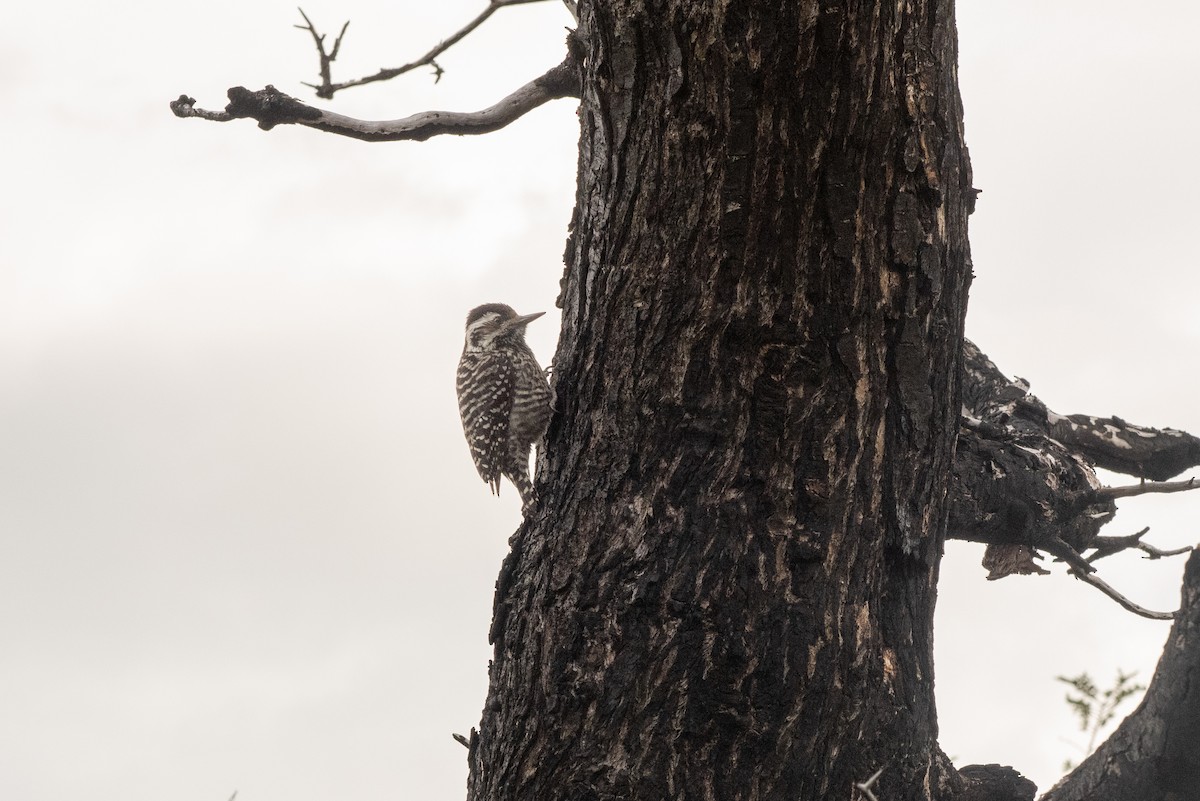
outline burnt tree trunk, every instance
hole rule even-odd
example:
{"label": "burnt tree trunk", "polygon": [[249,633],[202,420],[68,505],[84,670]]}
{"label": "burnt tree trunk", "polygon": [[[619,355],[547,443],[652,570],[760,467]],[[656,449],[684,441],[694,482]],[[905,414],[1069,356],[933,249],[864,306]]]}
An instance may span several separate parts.
{"label": "burnt tree trunk", "polygon": [[775,799],[787,801],[857,797],[852,786],[884,768],[874,790],[889,801],[948,798],[961,782],[936,745],[931,635],[937,571],[947,516],[946,492],[960,413],[959,380],[969,268],[966,220],[973,196],[961,122],[952,3],[747,2],[581,3],[581,140],[577,200],[560,303],[564,318],[555,374],[558,408],[538,475],[540,506],[518,531],[498,584],[489,697],[470,751],[469,799]]}

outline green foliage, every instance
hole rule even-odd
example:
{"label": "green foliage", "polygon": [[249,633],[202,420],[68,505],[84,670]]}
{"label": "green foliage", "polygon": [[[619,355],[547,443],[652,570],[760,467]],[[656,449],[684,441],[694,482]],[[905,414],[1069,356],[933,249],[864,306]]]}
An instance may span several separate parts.
{"label": "green foliage", "polygon": [[[1113,720],[1120,705],[1132,696],[1144,691],[1147,687],[1133,681],[1136,672],[1126,673],[1118,669],[1115,682],[1108,689],[1100,690],[1093,679],[1085,671],[1074,677],[1057,676],[1057,680],[1069,685],[1076,692],[1067,694],[1065,700],[1079,720],[1081,731],[1089,735],[1084,758],[1094,750],[1099,733]],[[1077,763],[1069,759],[1064,762],[1064,771],[1070,771]]]}

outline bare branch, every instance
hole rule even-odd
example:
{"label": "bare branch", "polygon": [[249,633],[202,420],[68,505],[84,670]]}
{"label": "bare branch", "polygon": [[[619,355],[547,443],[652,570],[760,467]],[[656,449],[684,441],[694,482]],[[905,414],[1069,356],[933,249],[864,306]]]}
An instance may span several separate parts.
{"label": "bare branch", "polygon": [[1093,573],[1084,573],[1074,570],[1069,571],[1078,579],[1099,589],[1128,611],[1132,612],[1140,616],[1157,620],[1174,620],[1176,612],[1156,612],[1145,608],[1133,602],[1110,585]]}
{"label": "bare branch", "polygon": [[[1171,619],[1175,615],[1152,611],[1137,605],[1094,574],[1093,563],[1112,554],[1134,548],[1155,559],[1192,550],[1167,551],[1141,541],[1148,529],[1126,536],[1101,536],[1100,529],[1116,515],[1116,499],[1151,493],[1177,492],[1200,488],[1200,481],[1166,481],[1186,469],[1200,464],[1200,439],[1183,431],[1136,426],[1121,419],[1057,415],[1030,393],[1027,381],[1007,378],[972,342],[964,342],[963,412],[951,483],[948,537],[985,542],[984,564],[990,580],[1014,574],[1046,573],[1035,561],[1041,551],[1067,563],[1071,573],[1109,596],[1127,610],[1152,619]],[[1127,487],[1101,487],[1092,465],[1138,476],[1143,483]]]}
{"label": "bare branch", "polygon": [[1162,481],[1200,463],[1200,439],[1186,432],[1174,429],[1158,429],[1132,424],[1118,417],[1103,418],[1077,414],[1064,417],[1044,409],[1050,435],[1069,448],[1076,450],[1096,466],[1147,479]]}
{"label": "bare branch", "polygon": [[1096,497],[1106,499],[1114,499],[1124,497],[1133,497],[1150,493],[1169,493],[1200,489],[1200,483],[1197,483],[1195,478],[1191,478],[1185,481],[1171,482],[1142,482],[1138,484],[1120,487],[1102,487],[1096,491]]}
{"label": "bare branch", "polygon": [[1160,548],[1142,541],[1142,537],[1149,532],[1149,526],[1131,535],[1123,536],[1097,536],[1090,546],[1096,550],[1086,559],[1090,563],[1127,549],[1134,548],[1142,551],[1147,554],[1146,559],[1157,559],[1165,557],[1185,554],[1193,550],[1191,546],[1168,550]]}
{"label": "bare branch", "polygon": [[1071,571],[1083,574],[1090,574],[1096,570],[1087,562],[1073,546],[1066,542],[1061,536],[1053,535],[1048,540],[1037,544],[1040,548],[1055,556],[1057,560],[1065,562],[1071,566]]}
{"label": "bare branch", "polygon": [[1111,536],[1097,535],[1091,543],[1094,553],[1087,557],[1087,561],[1090,563],[1130,548],[1138,548],[1141,544],[1141,539],[1150,529],[1146,527],[1141,530],[1130,535],[1122,536]]}
{"label": "bare branch", "polygon": [[1147,554],[1146,559],[1154,560],[1165,557],[1187,554],[1194,549],[1190,546],[1185,546],[1180,548],[1168,550],[1160,549],[1152,545],[1144,543],[1138,543],[1137,547]]}
{"label": "bare branch", "polygon": [[196,100],[186,95],[180,95],[178,99],[170,102],[170,108],[177,117],[184,118],[193,117],[218,122],[227,122],[235,118],[226,111],[218,112],[194,108]]}
{"label": "bare branch", "polygon": [[331,99],[336,92],[346,88],[390,79],[424,66],[433,66],[436,83],[445,72],[436,62],[436,58],[463,39],[485,22],[490,16],[503,7],[536,3],[544,0],[490,0],[485,9],[458,31],[440,42],[418,59],[398,67],[381,69],[375,74],[343,82],[332,83],[329,64],[335,60],[349,21],[344,24],[332,51],[327,54],[324,48],[324,35],[318,33],[302,10],[301,14],[307,24],[294,27],[310,31],[319,54],[321,85],[304,84],[316,90],[316,94],[323,99]]}
{"label": "bare branch", "polygon": [[317,32],[313,24],[302,8],[297,8],[306,24],[293,26],[299,29],[306,30],[310,32],[319,55],[320,67],[321,85],[303,84],[317,90],[319,96],[331,98],[332,94],[326,95],[321,94],[323,88],[331,86],[331,72],[330,65],[337,57],[345,34],[349,24],[349,19],[344,24],[336,39],[332,50],[327,52],[324,45],[325,36]]}
{"label": "bare branch", "polygon": [[423,140],[442,134],[464,135],[485,134],[502,128],[552,99],[580,96],[574,58],[570,53],[562,63],[490,107],[476,112],[426,111],[402,119],[386,121],[367,121],[313,108],[269,85],[256,93],[239,86],[228,90],[229,103],[223,112],[197,109],[193,98],[183,95],[169,104],[174,114],[182,118],[194,117],[220,122],[245,118],[257,120],[262,130],[269,130],[278,125],[296,124],[369,142]]}
{"label": "bare branch", "polygon": [[452,738],[458,742],[466,748],[470,749],[470,743],[467,737],[458,733],[452,733]]}

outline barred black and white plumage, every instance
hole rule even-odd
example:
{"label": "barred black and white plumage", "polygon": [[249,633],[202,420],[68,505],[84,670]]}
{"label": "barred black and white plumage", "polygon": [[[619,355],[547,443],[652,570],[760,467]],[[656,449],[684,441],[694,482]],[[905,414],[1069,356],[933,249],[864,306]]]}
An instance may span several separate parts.
{"label": "barred black and white plumage", "polygon": [[464,350],[458,366],[456,384],[464,432],[479,473],[495,494],[499,494],[500,476],[505,476],[515,485],[522,499],[523,510],[529,510],[534,498],[529,471],[529,449],[545,433],[552,411],[551,391],[545,374],[524,339],[526,325],[544,313],[520,316],[506,304],[485,304],[473,309],[467,317]]}

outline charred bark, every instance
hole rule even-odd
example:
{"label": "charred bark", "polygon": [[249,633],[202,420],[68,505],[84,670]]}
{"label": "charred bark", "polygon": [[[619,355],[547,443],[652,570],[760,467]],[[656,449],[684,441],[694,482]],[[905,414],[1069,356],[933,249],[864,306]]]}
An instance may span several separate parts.
{"label": "charred bark", "polygon": [[1122,538],[1101,536],[1100,531],[1116,515],[1115,494],[1102,488],[1094,470],[1098,466],[1144,478],[1163,479],[1200,463],[1200,439],[1180,430],[1139,427],[1116,418],[1058,415],[1030,393],[1026,382],[1008,379],[971,341],[964,344],[963,424],[957,443],[950,497],[950,522],[947,537],[987,543],[990,548],[985,563],[994,579],[1016,572],[1043,572],[1031,561],[1035,551],[1043,551],[1069,563],[1079,573],[1090,573],[1094,568],[1081,554],[1094,549],[1091,561],[1125,547],[1142,547],[1140,535]]}
{"label": "charred bark", "polygon": [[931,647],[936,578],[946,517],[945,497],[960,413],[958,380],[969,269],[966,222],[972,197],[956,81],[952,3],[713,3],[581,3],[579,32],[584,45],[578,194],[561,300],[564,320],[554,378],[559,404],[539,474],[540,507],[516,534],[498,586],[489,699],[470,753],[469,799],[842,799],[882,767],[874,792],[890,801],[950,798],[960,781],[936,744]]}
{"label": "charred bark", "polygon": [[1200,554],[1192,553],[1185,570],[1180,611],[1167,638],[1165,650],[1141,704],[1095,752],[1042,797],[1042,801],[1191,801],[1200,793]]}
{"label": "charred bark", "polygon": [[1011,767],[994,764],[986,765],[970,765],[962,767],[959,772],[965,786],[961,794],[955,801],[1033,801],[1036,791],[1036,786]]}

